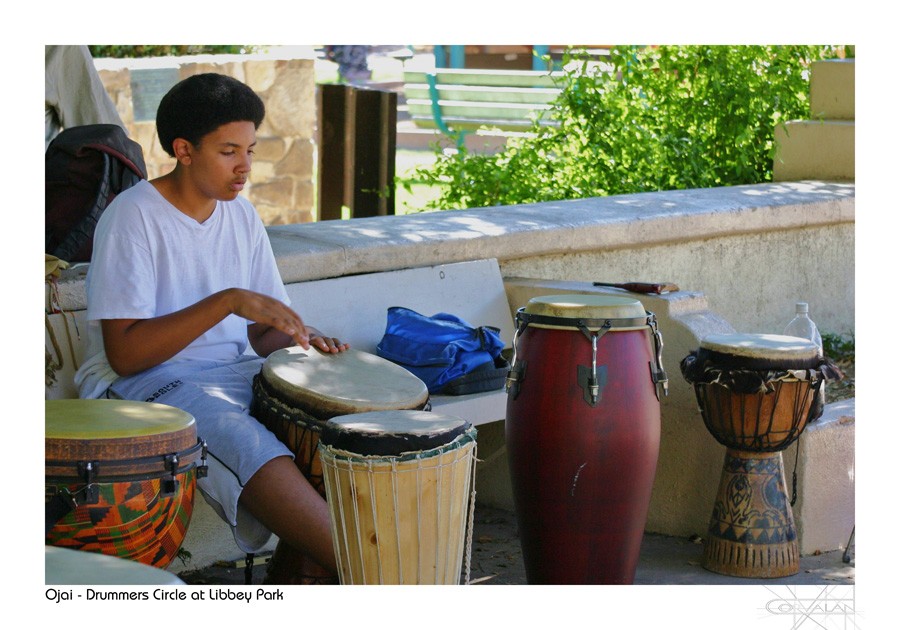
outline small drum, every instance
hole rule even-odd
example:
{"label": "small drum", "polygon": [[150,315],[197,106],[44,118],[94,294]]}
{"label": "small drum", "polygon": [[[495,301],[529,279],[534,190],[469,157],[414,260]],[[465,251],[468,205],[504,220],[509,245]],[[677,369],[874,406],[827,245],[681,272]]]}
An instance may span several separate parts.
{"label": "small drum", "polygon": [[60,547],[45,546],[45,585],[184,585],[183,581],[176,575],[165,570],[137,562],[103,554],[93,553]]}
{"label": "small drum", "polygon": [[723,334],[706,337],[697,349],[681,361],[683,378],[693,385],[703,421],[713,437],[727,448],[719,488],[704,545],[704,567],[715,572],[734,576],[772,578],[794,575],[799,571],[799,551],[796,530],[787,492],[781,451],[797,440],[807,424],[821,416],[823,409],[815,401],[825,379],[841,378],[841,373],[821,354],[817,344],[803,339],[778,335],[746,334]]}
{"label": "small drum", "polygon": [[[428,401],[428,389],[422,381],[405,369],[376,355],[351,349],[337,354],[324,353],[314,349],[306,350],[299,347],[290,347],[272,353],[266,360],[259,374],[254,378],[251,414],[278,437],[294,454],[296,463],[301,472],[321,495],[325,496],[322,468],[317,446],[322,428],[327,420],[336,416],[374,411],[423,409]],[[267,578],[272,583],[291,583],[317,577],[327,577],[322,570],[298,552],[279,542],[268,567]]]}
{"label": "small drum", "polygon": [[205,444],[198,438],[194,418],[181,410],[161,404],[116,400],[49,400],[45,409],[45,477],[47,525],[46,544],[101,553],[165,569],[174,559],[183,541],[192,514],[196,477],[206,474]]}
{"label": "small drum", "polygon": [[476,453],[476,430],[468,423],[456,417],[421,411],[384,411],[333,417],[325,426],[319,442],[341,584],[459,584],[464,563],[468,568],[466,536],[470,532],[474,494],[473,476]]}
{"label": "small drum", "polygon": [[514,342],[515,355],[508,385],[506,436],[513,492],[527,578],[530,584],[627,584],[633,582],[649,506],[659,450],[660,432],[660,391],[666,391],[667,381],[661,363],[662,340],[653,314],[646,312],[639,301],[626,297],[576,294],[536,297],[517,313],[517,330]]}

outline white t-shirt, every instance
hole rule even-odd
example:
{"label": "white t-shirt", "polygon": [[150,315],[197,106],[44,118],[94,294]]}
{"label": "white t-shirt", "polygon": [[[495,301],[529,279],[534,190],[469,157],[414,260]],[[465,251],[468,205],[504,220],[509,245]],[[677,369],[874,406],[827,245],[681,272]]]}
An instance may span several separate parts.
{"label": "white t-shirt", "polygon": [[[95,232],[92,258],[86,280],[87,294],[88,346],[86,360],[74,378],[82,398],[99,397],[117,377],[110,367],[104,351],[99,319],[146,319],[165,315],[185,308],[216,292],[234,287],[252,290],[290,303],[278,271],[265,228],[252,205],[241,197],[225,202],[219,201],[212,215],[202,224],[184,214],[172,205],[147,181],[142,181],[116,197],[100,218]],[[166,363],[206,359],[232,361],[248,348],[247,320],[230,314]]]}

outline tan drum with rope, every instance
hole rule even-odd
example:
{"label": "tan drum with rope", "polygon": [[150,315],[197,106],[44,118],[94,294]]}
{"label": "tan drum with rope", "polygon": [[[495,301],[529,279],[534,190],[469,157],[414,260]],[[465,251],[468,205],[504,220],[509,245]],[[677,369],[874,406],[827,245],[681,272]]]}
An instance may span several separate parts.
{"label": "tan drum with rope", "polygon": [[[251,414],[267,427],[294,453],[296,466],[324,498],[325,493],[318,447],[319,437],[325,423],[335,416],[374,411],[423,409],[428,403],[428,391],[424,383],[406,369],[373,354],[352,349],[336,354],[324,353],[312,348],[290,347],[271,353],[254,381]],[[269,583],[305,583],[328,580],[328,574],[299,552],[280,541],[268,566],[267,579]]]}
{"label": "tan drum with rope", "polygon": [[322,431],[320,447],[341,584],[457,584],[468,579],[474,487],[473,477],[476,454],[476,430],[467,422],[457,417],[421,411],[385,411],[342,416],[331,419]]}

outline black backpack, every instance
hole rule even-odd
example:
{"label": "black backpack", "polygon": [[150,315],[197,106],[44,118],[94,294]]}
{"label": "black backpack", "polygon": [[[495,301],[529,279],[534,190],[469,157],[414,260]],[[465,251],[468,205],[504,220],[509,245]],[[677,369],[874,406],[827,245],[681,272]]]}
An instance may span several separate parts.
{"label": "black backpack", "polygon": [[141,145],[129,138],[120,126],[112,124],[94,124],[67,128],[52,140],[45,154],[45,252],[68,262],[88,262],[91,257],[95,227],[104,210],[116,195],[147,177]]}

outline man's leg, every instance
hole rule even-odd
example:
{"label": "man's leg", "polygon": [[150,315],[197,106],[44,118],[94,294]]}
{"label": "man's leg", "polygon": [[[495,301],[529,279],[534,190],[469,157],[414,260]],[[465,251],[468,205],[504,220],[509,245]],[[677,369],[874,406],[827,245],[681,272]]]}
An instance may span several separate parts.
{"label": "man's leg", "polygon": [[256,472],[245,485],[239,500],[241,505],[289,546],[306,553],[324,568],[337,575],[328,507],[326,502],[301,473],[290,457],[279,457],[269,461]]}

